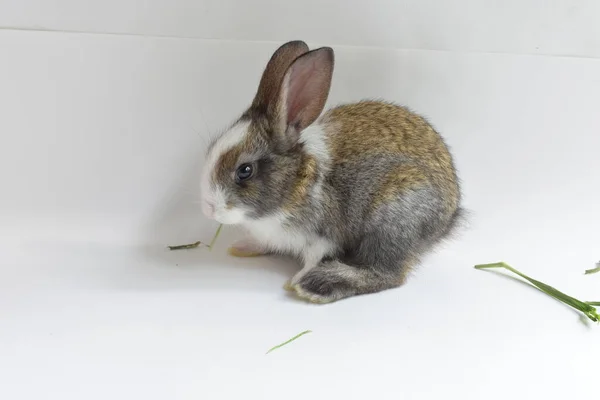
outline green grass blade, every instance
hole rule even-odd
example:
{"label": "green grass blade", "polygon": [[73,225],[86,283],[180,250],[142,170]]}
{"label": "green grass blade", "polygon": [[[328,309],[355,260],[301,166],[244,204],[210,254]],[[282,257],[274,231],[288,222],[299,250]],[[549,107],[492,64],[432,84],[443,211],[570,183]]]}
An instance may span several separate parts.
{"label": "green grass blade", "polygon": [[275,350],[280,348],[294,341],[302,336],[312,332],[311,330],[307,330],[303,332],[302,332],[288,340],[280,344],[275,346],[268,350],[266,354],[268,354]]}
{"label": "green grass blade", "polygon": [[213,247],[216,242],[217,239],[220,234],[223,224],[220,224],[213,237],[209,245],[208,246],[211,251]]}
{"label": "green grass blade", "polygon": [[596,268],[590,269],[585,271],[585,273],[586,275],[593,274],[600,272],[600,262],[596,263]]}
{"label": "green grass blade", "polygon": [[189,244],[180,245],[172,246],[168,246],[169,250],[176,250],[189,249],[193,249],[198,247],[203,243],[199,241],[197,241],[197,242]]}
{"label": "green grass blade", "polygon": [[[193,249],[198,247],[204,244],[200,241],[197,241],[197,242],[189,244],[180,245],[172,246],[167,246],[170,250],[174,250]],[[220,233],[223,226],[223,224],[220,224],[215,233],[209,245],[204,245],[211,251]]]}
{"label": "green grass blade", "polygon": [[590,319],[595,322],[600,321],[600,316],[592,304],[581,301],[566,294],[558,290],[553,287],[531,278],[503,262],[496,263],[476,265],[475,269],[482,269],[503,268],[510,271],[526,280],[543,292],[560,301],[585,314]]}

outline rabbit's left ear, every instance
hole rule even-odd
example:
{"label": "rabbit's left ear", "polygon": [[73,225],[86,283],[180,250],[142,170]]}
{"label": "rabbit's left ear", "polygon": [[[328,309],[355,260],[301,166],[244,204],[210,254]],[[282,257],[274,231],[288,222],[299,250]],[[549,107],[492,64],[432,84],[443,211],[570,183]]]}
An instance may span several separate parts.
{"label": "rabbit's left ear", "polygon": [[256,94],[252,104],[252,108],[265,111],[268,105],[276,100],[282,80],[286,72],[295,59],[309,51],[307,44],[302,41],[290,41],[277,49],[270,59],[264,71]]}

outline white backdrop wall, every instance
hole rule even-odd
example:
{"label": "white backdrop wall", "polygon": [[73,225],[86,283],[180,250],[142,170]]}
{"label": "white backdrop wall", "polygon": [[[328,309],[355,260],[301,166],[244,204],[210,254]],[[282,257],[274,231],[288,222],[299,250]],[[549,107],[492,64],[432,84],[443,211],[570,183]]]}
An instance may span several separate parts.
{"label": "white backdrop wall", "polygon": [[64,30],[69,31],[201,38],[222,40],[257,41],[281,41],[293,37],[336,45],[367,46],[471,52],[500,52],[526,54],[568,55],[586,57],[600,57],[600,4],[595,0],[320,0],[287,1],[275,0],[104,0],[0,0],[0,26],[28,29]]}
{"label": "white backdrop wall", "polygon": [[[502,131],[505,146],[523,130],[532,141],[548,137],[543,124],[553,125],[553,132],[566,139],[571,124],[581,124],[582,133],[598,130],[595,108],[600,32],[600,3],[596,1],[392,1],[378,0],[366,4],[339,0],[319,1],[138,1],[0,0],[0,40],[2,44],[2,118],[0,125],[7,142],[2,151],[5,194],[0,200],[5,227],[11,226],[8,236],[41,235],[79,237],[80,222],[104,239],[143,241],[154,235],[160,241],[175,234],[167,225],[188,235],[205,223],[193,210],[197,187],[193,175],[201,160],[206,135],[223,127],[249,102],[268,54],[280,43],[291,38],[303,38],[315,45],[335,45],[338,59],[331,103],[369,97],[384,97],[409,105],[430,117],[460,153],[476,139],[485,143]],[[505,154],[530,156],[529,147],[514,146]],[[587,59],[530,56],[534,54],[569,54]],[[490,127],[489,115],[512,116]],[[42,32],[38,29],[103,33],[99,34]],[[476,155],[457,158],[460,166]],[[471,165],[464,166],[461,175],[468,177]],[[558,168],[549,157],[545,168]],[[191,219],[190,224],[182,224],[179,218]],[[548,115],[565,122],[548,121]],[[532,85],[545,94],[527,89]],[[465,191],[473,181],[466,178]]]}
{"label": "white backdrop wall", "polygon": [[[225,126],[250,102],[264,63],[276,44],[53,33],[5,31],[0,34],[3,54],[0,105],[4,113],[0,126],[4,139],[0,159],[4,190],[0,210],[9,237],[36,235],[81,239],[80,224],[100,240],[145,242],[152,236],[163,242],[178,235],[192,236],[208,224],[198,213],[198,173],[207,137]],[[593,204],[597,199],[583,194],[594,186],[591,174],[597,164],[596,150],[600,129],[597,107],[599,103],[600,61],[593,59],[482,54],[412,50],[386,50],[338,46],[337,65],[330,104],[366,97],[382,97],[406,104],[428,116],[440,128],[455,151],[464,184],[467,205],[475,200],[479,211],[489,206],[490,217],[497,217],[508,194],[514,192],[513,202],[532,201],[531,196],[573,196],[571,203]],[[582,211],[565,203],[560,209],[571,212]],[[570,218],[570,214],[558,212],[552,216]],[[482,187],[494,183],[493,189],[482,191]],[[539,207],[549,206],[548,200],[539,202]],[[579,183],[580,189],[566,190]]]}

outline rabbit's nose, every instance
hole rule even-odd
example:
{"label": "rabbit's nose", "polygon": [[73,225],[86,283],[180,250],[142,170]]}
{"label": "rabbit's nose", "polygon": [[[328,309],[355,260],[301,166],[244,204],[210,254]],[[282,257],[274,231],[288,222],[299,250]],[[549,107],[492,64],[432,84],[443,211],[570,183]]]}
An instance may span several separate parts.
{"label": "rabbit's nose", "polygon": [[202,210],[205,216],[214,220],[215,208],[214,204],[211,203],[205,200],[205,201],[202,202]]}

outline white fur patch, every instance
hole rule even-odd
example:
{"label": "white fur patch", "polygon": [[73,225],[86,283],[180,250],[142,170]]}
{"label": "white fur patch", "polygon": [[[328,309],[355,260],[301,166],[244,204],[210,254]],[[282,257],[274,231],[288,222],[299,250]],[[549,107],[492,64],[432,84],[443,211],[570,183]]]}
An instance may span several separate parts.
{"label": "white fur patch", "polygon": [[225,132],[217,139],[207,155],[201,175],[201,185],[202,207],[204,212],[208,217],[213,218],[222,223],[229,224],[233,224],[240,223],[245,213],[241,210],[231,210],[227,209],[227,200],[222,188],[210,181],[220,157],[228,151],[245,140],[248,134],[249,122],[238,122]]}
{"label": "white fur patch", "polygon": [[246,213],[244,209],[238,208],[229,208],[231,209],[225,207],[217,209],[214,215],[214,219],[218,222],[227,225],[233,225],[242,224],[246,219]]}
{"label": "white fur patch", "polygon": [[296,229],[285,227],[286,216],[282,212],[275,215],[257,220],[252,220],[246,221],[243,225],[257,242],[271,249],[285,253],[292,254],[302,258],[304,266],[303,271],[307,272],[312,268],[325,256],[332,253],[335,249],[333,243],[324,238],[314,235],[309,235]]}
{"label": "white fur patch", "polygon": [[304,144],[304,148],[307,153],[315,157],[319,163],[320,167],[328,169],[330,162],[330,153],[326,143],[325,137],[326,133],[323,126],[314,124],[301,132],[300,142]]}
{"label": "white fur patch", "polygon": [[[315,158],[319,166],[319,169],[322,175],[327,173],[330,168],[331,161],[329,149],[326,142],[326,136],[325,127],[322,125],[315,124],[302,131],[300,138],[300,142],[304,144],[304,148],[307,153]],[[312,196],[318,200],[321,199],[323,181],[321,176],[315,183],[311,190]]]}

